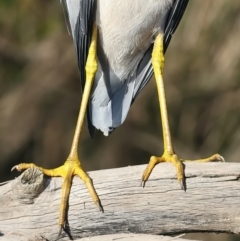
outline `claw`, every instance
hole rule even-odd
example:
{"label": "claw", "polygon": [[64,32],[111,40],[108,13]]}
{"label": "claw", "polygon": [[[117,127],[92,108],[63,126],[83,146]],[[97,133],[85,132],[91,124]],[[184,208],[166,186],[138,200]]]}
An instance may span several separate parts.
{"label": "claw", "polygon": [[61,235],[63,229],[64,229],[63,225],[60,225],[60,227],[57,237],[57,239],[59,239]]}
{"label": "claw", "polygon": [[223,156],[219,155],[220,161],[225,162],[225,160]]}
{"label": "claw", "polygon": [[141,180],[140,187],[144,187],[143,188],[145,187],[146,180],[144,180],[144,175]]}
{"label": "claw", "polygon": [[180,186],[183,191],[186,191],[186,186],[185,181],[186,180],[183,179],[179,180]]}
{"label": "claw", "polygon": [[18,168],[20,166],[16,165],[12,167],[11,172],[16,169],[18,171],[19,171]]}
{"label": "claw", "polygon": [[102,205],[100,201],[100,199],[96,204],[98,207],[100,212],[104,213],[104,210]]}

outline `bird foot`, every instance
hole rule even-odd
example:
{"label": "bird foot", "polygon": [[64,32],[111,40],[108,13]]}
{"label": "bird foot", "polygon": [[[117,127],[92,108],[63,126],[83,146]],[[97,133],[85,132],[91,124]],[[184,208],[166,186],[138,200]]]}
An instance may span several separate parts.
{"label": "bird foot", "polygon": [[36,165],[32,163],[22,163],[14,166],[11,170],[12,171],[16,169],[18,171],[22,171],[29,168],[37,168],[41,171],[46,175],[52,177],[60,176],[64,179],[62,187],[62,196],[60,206],[59,225],[61,230],[64,228],[66,220],[66,209],[69,197],[72,181],[73,176],[76,175],[80,177],[82,179],[86,186],[95,204],[98,206],[99,210],[103,212],[103,207],[97,194],[93,185],[92,180],[89,176],[82,168],[80,162],[77,158],[68,158],[64,165],[54,169],[45,169]]}
{"label": "bird foot", "polygon": [[153,169],[158,163],[165,162],[172,162],[176,169],[177,177],[177,179],[179,183],[182,190],[186,190],[185,179],[184,169],[183,166],[183,162],[188,162],[192,161],[197,162],[208,162],[219,161],[223,162],[225,161],[223,157],[221,155],[217,154],[215,154],[210,157],[204,159],[190,160],[181,159],[175,154],[165,152],[161,157],[152,156],[145,170],[144,170],[140,185],[143,187],[145,187],[146,182],[148,179]]}

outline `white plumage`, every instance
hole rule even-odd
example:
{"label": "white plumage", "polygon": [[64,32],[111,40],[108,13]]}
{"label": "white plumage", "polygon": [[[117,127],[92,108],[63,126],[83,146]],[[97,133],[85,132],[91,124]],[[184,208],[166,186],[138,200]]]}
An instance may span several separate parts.
{"label": "white plumage", "polygon": [[123,80],[127,78],[129,75],[134,73],[139,62],[142,58],[144,54],[154,40],[156,33],[164,31],[166,15],[174,0],[98,0],[97,3],[96,20],[99,30],[100,43],[112,69],[119,79]]}

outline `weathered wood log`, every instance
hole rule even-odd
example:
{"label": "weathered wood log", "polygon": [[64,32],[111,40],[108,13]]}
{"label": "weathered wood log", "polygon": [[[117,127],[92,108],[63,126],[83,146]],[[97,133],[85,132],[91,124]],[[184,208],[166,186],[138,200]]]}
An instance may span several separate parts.
{"label": "weathered wood log", "polygon": [[[183,235],[175,237],[164,236],[156,235],[138,234],[114,234],[110,235],[105,235],[92,237],[80,239],[76,241],[116,241],[118,240],[121,241],[187,241],[187,240],[180,237],[183,236]],[[193,241],[195,240],[190,240]]]}
{"label": "weathered wood log", "polygon": [[[99,236],[89,237],[78,239],[73,239],[76,241],[119,241],[117,240],[124,241],[196,241],[194,240],[189,240],[181,238],[180,237],[185,235],[183,235],[175,237],[173,237],[158,235],[137,234],[133,234],[131,233],[127,234],[122,233],[118,234],[103,235]],[[49,239],[46,239],[42,236],[38,236],[34,235],[28,236],[28,239],[26,239],[26,236],[22,237],[20,235],[12,234],[7,235],[7,238],[2,239],[0,236],[1,240],[14,241],[22,240],[35,241],[50,241]],[[62,240],[67,240],[65,239],[61,239]],[[61,240],[59,239],[57,239],[57,240]],[[50,240],[52,241],[53,239]]]}
{"label": "weathered wood log", "polygon": [[[99,212],[93,202],[82,181],[77,177],[73,179],[73,184],[69,201],[68,220],[72,236],[76,238],[108,234],[125,233],[150,234],[173,234],[199,231],[240,233],[240,164],[236,163],[187,163],[185,168],[187,192],[181,190],[175,176],[175,169],[171,163],[163,163],[155,167],[145,188],[140,187],[140,179],[145,166],[131,166],[123,168],[105,170],[89,172],[104,207],[104,213]],[[0,240],[52,240],[58,235],[58,228],[57,224],[60,204],[62,178],[49,178],[44,176],[37,169],[29,169],[16,179],[0,186]],[[61,240],[68,240],[67,234],[63,232]]]}

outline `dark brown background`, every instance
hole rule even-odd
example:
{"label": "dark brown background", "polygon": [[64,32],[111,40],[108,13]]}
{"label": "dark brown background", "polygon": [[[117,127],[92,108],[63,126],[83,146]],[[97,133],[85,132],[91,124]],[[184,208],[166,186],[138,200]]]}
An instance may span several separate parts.
{"label": "dark brown background", "polygon": [[[12,0],[0,0],[0,181],[8,180],[18,174],[10,174],[11,167],[20,162],[33,162],[48,168],[59,166],[65,161],[69,151],[75,127],[81,97],[79,77],[74,50],[71,38],[67,33],[61,7],[58,1],[44,0],[38,1],[26,0],[22,1]],[[240,0],[216,0],[208,1],[196,0],[190,2],[186,12],[166,54],[165,77],[165,83],[170,122],[175,150],[181,158],[195,158],[206,157],[214,153],[218,152],[225,157],[226,161],[239,161],[240,149],[240,129],[239,125],[240,115]],[[89,137],[86,125],[81,140],[80,155],[83,166],[86,170],[94,170],[147,163],[151,154],[162,155],[162,135],[156,89],[153,79],[140,95],[134,103],[124,124],[116,130],[107,138],[97,131],[93,140]],[[193,237],[206,240],[232,241],[240,240],[239,236],[220,235],[206,236],[198,236]]]}

